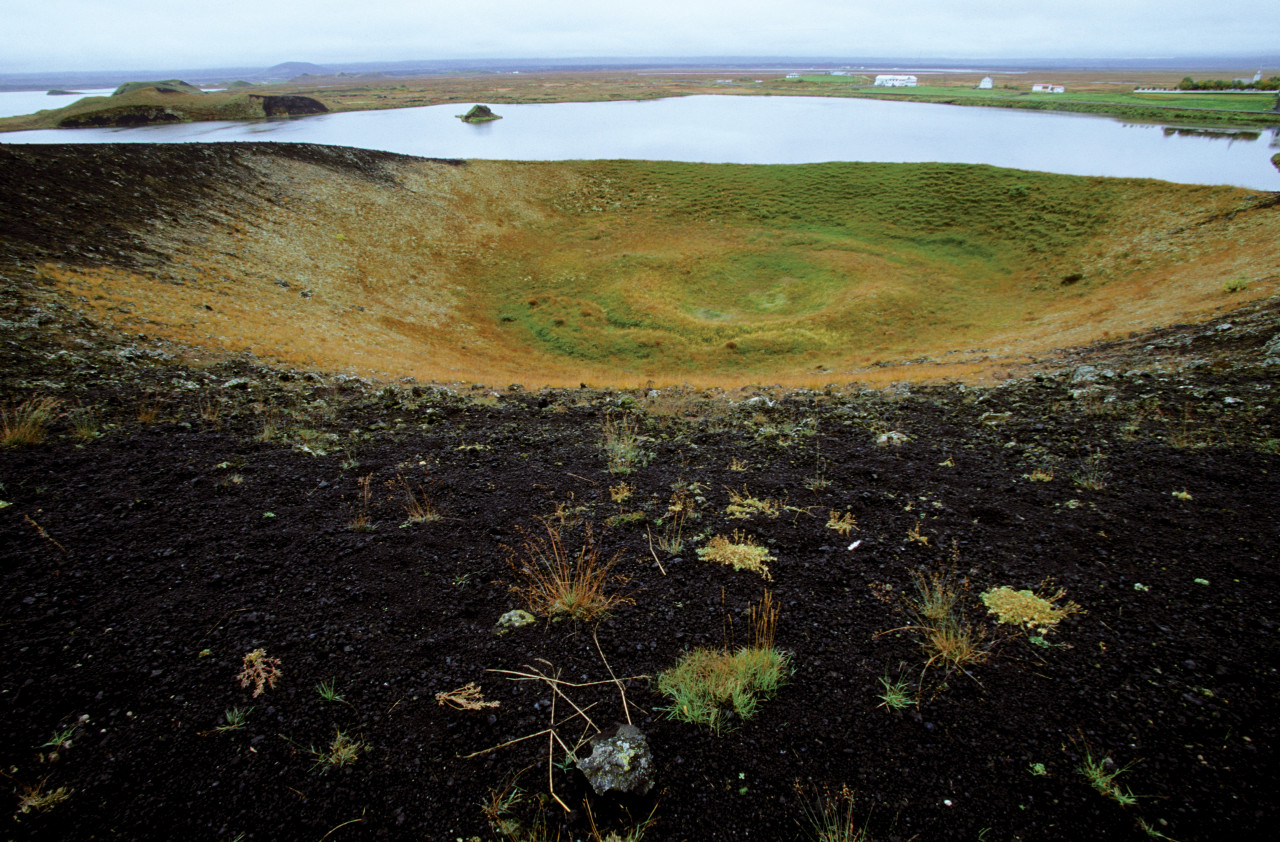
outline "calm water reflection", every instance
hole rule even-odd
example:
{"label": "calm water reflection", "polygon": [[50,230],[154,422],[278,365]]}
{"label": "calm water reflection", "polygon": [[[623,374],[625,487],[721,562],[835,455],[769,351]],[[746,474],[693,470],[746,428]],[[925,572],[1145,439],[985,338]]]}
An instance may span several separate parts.
{"label": "calm water reflection", "polygon": [[0,92],[0,117],[4,117],[31,114],[41,110],[62,108],[75,102],[85,96],[98,96],[110,94],[113,89],[99,90],[78,89],[77,93],[66,95],[49,95],[46,91]]}
{"label": "calm water reflection", "polygon": [[788,97],[697,96],[653,101],[492,106],[504,120],[471,126],[456,119],[471,103],[421,108],[335,114],[280,121],[170,125],[128,129],[92,129],[0,134],[0,143],[256,141],[309,142],[379,149],[428,157],[539,160],[616,158],[738,163],[803,163],[829,161],[938,162],[974,163],[1082,175],[1146,177],[1186,183],[1225,184],[1280,191],[1280,174],[1268,160],[1280,149],[1276,129],[1229,132],[1190,130],[1124,122],[1095,116],[882,101]]}

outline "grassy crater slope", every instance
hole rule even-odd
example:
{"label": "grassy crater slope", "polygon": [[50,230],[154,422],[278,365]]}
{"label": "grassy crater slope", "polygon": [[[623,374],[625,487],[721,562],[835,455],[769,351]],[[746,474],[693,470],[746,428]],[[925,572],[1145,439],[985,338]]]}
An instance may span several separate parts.
{"label": "grassy crater slope", "polygon": [[[178,167],[193,166],[204,180],[167,200],[159,187],[155,207],[128,223],[130,248],[45,254],[40,271],[83,308],[120,327],[215,352],[250,352],[279,362],[389,377],[490,382],[635,384],[656,382],[813,384],[855,378],[982,377],[1059,348],[1174,322],[1201,319],[1276,291],[1280,222],[1273,197],[1239,189],[1064,176],[963,165],[840,164],[759,166],[607,161],[544,163],[430,161],[351,150],[238,144],[221,147],[120,147],[93,164],[160,182]],[[11,148],[17,174],[38,155],[94,155],[60,146],[62,153]],[[44,179],[58,169],[45,159]]]}

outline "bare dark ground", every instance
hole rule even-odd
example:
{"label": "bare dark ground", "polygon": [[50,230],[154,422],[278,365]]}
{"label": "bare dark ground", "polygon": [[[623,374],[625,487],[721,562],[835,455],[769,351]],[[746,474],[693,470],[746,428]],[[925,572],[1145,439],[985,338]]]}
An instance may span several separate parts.
{"label": "bare dark ground", "polygon": [[[1144,826],[1174,839],[1262,838],[1277,820],[1276,707],[1278,400],[1260,347],[1277,329],[1272,308],[1238,315],[1231,329],[1185,326],[1078,354],[1103,370],[1052,373],[990,389],[649,394],[457,391],[274,371],[243,361],[193,369],[148,340],[125,342],[58,310],[17,262],[6,271],[2,395],[7,402],[48,394],[64,401],[45,443],[0,449],[1,766],[11,799],[5,839],[493,839],[481,805],[515,778],[554,839],[592,839],[586,804],[603,834],[654,813],[646,840],[805,839],[818,790],[854,792],[854,820],[875,840],[1145,839]],[[691,647],[745,641],[745,610],[769,588],[781,609],[777,644],[792,653],[793,676],[755,717],[715,732],[666,718],[652,679]],[[618,553],[616,592],[631,598],[597,626],[547,621],[495,636],[499,615],[521,604],[506,560],[525,530],[554,515],[591,526],[606,557]],[[575,683],[625,679],[627,708],[613,683],[565,691],[604,729],[630,715],[652,742],[659,774],[651,796],[622,801],[591,795],[579,772],[558,764],[551,781],[570,813],[549,798],[547,735],[467,757],[553,725],[549,687],[491,672],[531,666]],[[993,646],[987,661],[958,673],[929,668],[902,609],[917,571],[950,571],[967,582],[962,605]],[[987,619],[977,594],[998,584],[1033,589],[1050,578],[1088,611],[1066,620],[1039,645]],[[739,528],[774,552],[773,581],[699,561],[695,548]],[[702,500],[679,555],[648,548],[678,483],[699,483]],[[644,457],[632,474],[609,474],[600,444],[605,419],[627,416],[638,425]],[[244,654],[261,647],[281,662],[280,682],[256,699],[236,681]],[[1095,791],[1078,769],[1087,752],[1127,769],[1115,781],[1138,798],[1127,808]],[[438,706],[434,694],[476,681],[500,707],[469,713]],[[897,713],[880,706],[881,677],[903,674],[919,685],[919,704]],[[729,489],[790,505],[779,517],[728,518]],[[363,745],[354,763],[319,767],[309,749],[326,749],[339,729]],[[408,524],[400,478],[426,490],[443,519]],[[45,811],[18,812],[20,797],[32,791],[68,794]],[[859,530],[844,537],[826,527],[829,510],[852,512]],[[214,731],[234,707],[249,710],[242,730]],[[584,733],[580,718],[557,729],[570,746]],[[886,430],[909,436],[900,447],[875,444]],[[633,496],[615,504],[609,489],[626,482]],[[331,682],[344,701],[323,700],[320,683]]]}

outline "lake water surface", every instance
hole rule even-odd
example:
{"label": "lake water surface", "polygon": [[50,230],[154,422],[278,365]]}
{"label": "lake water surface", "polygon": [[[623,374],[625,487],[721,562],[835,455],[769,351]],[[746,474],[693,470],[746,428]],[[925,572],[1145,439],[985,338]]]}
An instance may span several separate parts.
{"label": "lake water surface", "polygon": [[62,108],[75,102],[85,96],[98,96],[111,94],[114,89],[96,90],[82,90],[70,95],[50,95],[45,91],[0,92],[0,118],[30,114],[43,110]]}
{"label": "lake water surface", "polygon": [[[1182,183],[1234,185],[1264,190],[1280,190],[1280,174],[1268,160],[1280,150],[1280,133],[1276,129],[1211,132],[1123,122],[1098,116],[900,102],[801,97],[694,96],[639,102],[576,103],[492,106],[505,119],[472,126],[455,118],[472,103],[417,108],[331,114],[288,120],[178,124],[126,129],[84,129],[0,134],[3,143],[280,141],[329,144],[376,149],[427,157],[522,160],[635,159],[731,163],[799,163],[846,161],[975,163],[1069,174],[1153,178]],[[44,103],[67,104],[66,97],[44,97]]]}

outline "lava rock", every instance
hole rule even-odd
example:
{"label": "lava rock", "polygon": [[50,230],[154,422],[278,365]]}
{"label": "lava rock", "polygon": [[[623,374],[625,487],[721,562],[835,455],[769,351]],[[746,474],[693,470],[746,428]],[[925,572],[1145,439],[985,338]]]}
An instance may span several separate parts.
{"label": "lava rock", "polygon": [[584,774],[596,793],[601,796],[610,790],[643,795],[649,792],[653,785],[654,768],[651,750],[646,737],[638,728],[628,724],[618,726],[611,737],[600,735],[593,742],[593,750],[590,756],[577,761],[577,766]]}

